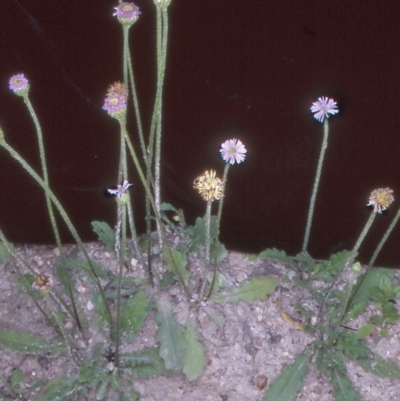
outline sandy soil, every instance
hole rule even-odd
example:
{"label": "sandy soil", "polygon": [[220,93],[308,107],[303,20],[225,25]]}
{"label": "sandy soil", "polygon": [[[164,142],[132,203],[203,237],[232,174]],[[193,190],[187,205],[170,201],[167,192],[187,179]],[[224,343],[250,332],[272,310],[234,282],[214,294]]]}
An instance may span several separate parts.
{"label": "sandy soil", "polygon": [[[210,301],[197,304],[188,301],[180,286],[175,285],[162,293],[149,292],[155,300],[169,299],[180,322],[184,323],[190,316],[197,320],[203,343],[206,349],[207,362],[203,375],[190,383],[182,373],[135,381],[134,387],[141,395],[142,401],[171,401],[175,400],[196,401],[237,401],[248,400],[261,401],[268,386],[280,373],[284,365],[292,362],[296,356],[314,339],[302,330],[296,322],[285,317],[299,318],[294,310],[295,303],[300,300],[304,306],[313,308],[312,301],[308,292],[295,286],[291,280],[283,280],[273,295],[250,304],[242,302],[236,305],[227,302],[217,303]],[[26,330],[33,334],[40,334],[49,340],[55,337],[54,330],[50,328],[27,294],[17,287],[17,275],[11,263],[0,264],[0,328]],[[62,374],[69,375],[76,373],[76,367],[72,364],[68,354],[56,355],[47,354],[33,355],[10,351],[1,346],[0,372],[7,380],[17,367],[25,374],[26,380],[21,389],[26,401],[35,399],[41,392],[25,390],[39,379],[48,380]],[[220,269],[228,288],[236,287],[252,277],[272,276],[280,279],[293,276],[293,271],[281,264],[265,260],[249,261],[246,255],[230,252],[228,258],[223,261]],[[373,401],[377,400],[394,401],[399,399],[400,389],[400,379],[380,379],[373,375],[365,372],[353,362],[348,362],[347,366],[350,378],[360,394],[360,401]],[[328,373],[317,371],[312,366],[297,401],[333,401]],[[48,246],[25,246],[18,247],[18,251],[36,272],[54,275],[54,264],[58,257],[58,250]],[[382,337],[375,335],[368,338],[367,343],[373,351],[400,364],[400,323],[388,326],[388,336]],[[154,320],[154,314],[150,314],[143,328],[134,340],[123,344],[123,350],[128,351],[144,349],[156,345],[157,326]],[[103,243],[91,243],[86,245],[90,256],[106,268],[111,279],[117,273],[117,262],[114,252],[106,251]],[[89,320],[94,318],[90,297],[90,285],[82,275],[77,275],[75,288],[78,295],[78,306],[83,309]],[[125,274],[140,278],[145,276],[137,261],[133,259]],[[366,322],[370,315],[378,312],[374,306],[369,306],[363,316],[350,324],[355,328]],[[102,332],[89,330],[85,342],[90,343],[104,340]],[[191,272],[200,273],[204,271],[204,264],[191,258],[189,265]],[[77,254],[76,246],[65,246],[67,256]],[[7,391],[0,381],[0,394],[8,395]],[[61,288],[55,277],[55,292]],[[84,340],[77,338],[81,345],[85,349]],[[164,268],[156,263],[155,269]]]}

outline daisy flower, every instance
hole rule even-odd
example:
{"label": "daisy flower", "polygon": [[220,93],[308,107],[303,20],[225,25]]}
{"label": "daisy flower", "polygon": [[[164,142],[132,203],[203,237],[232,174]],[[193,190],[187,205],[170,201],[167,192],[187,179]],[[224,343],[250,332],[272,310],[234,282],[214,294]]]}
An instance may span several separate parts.
{"label": "daisy flower", "polygon": [[380,188],[371,192],[367,206],[373,206],[374,208],[374,212],[377,213],[382,213],[382,211],[386,210],[389,206],[394,200],[393,194],[393,190],[389,188]]}
{"label": "daisy flower", "polygon": [[113,117],[118,119],[126,112],[128,93],[123,83],[119,82],[116,82],[110,86],[107,92],[103,108],[105,110]]}
{"label": "daisy flower", "polygon": [[194,188],[198,190],[203,199],[208,202],[212,202],[215,200],[220,200],[223,196],[223,191],[224,185],[222,180],[216,177],[216,173],[213,169],[205,172],[202,176],[198,177],[194,182]]}
{"label": "daisy flower", "polygon": [[339,111],[337,108],[337,102],[336,102],[332,99],[330,99],[326,97],[319,97],[317,101],[313,103],[311,108],[310,109],[312,113],[315,113],[314,118],[321,122],[323,122],[325,118],[329,118],[329,114],[336,115]]}
{"label": "daisy flower", "polygon": [[22,96],[28,93],[29,89],[29,83],[27,79],[25,78],[24,74],[19,74],[12,76],[9,81],[9,88],[16,94]]}
{"label": "daisy flower", "polygon": [[134,24],[138,19],[141,13],[138,6],[137,7],[134,3],[124,2],[115,7],[116,12],[113,15],[117,17],[121,24],[130,26]]}
{"label": "daisy flower", "polygon": [[127,191],[133,184],[128,182],[127,180],[124,180],[122,184],[123,185],[117,185],[117,189],[107,189],[107,192],[112,195],[116,195],[119,198],[123,198]]}
{"label": "daisy flower", "polygon": [[226,140],[221,146],[220,152],[223,160],[227,163],[229,162],[232,165],[236,163],[239,164],[244,161],[247,151],[243,143],[238,139],[234,139]]}

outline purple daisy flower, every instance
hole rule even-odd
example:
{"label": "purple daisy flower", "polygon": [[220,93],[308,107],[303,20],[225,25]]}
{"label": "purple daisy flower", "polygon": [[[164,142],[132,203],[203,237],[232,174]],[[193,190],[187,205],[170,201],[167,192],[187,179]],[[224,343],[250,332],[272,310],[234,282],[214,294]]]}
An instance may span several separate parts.
{"label": "purple daisy flower", "polygon": [[123,83],[119,82],[115,82],[115,83],[111,85],[108,89],[103,107],[103,109],[107,111],[111,116],[119,120],[126,112],[128,93]]}
{"label": "purple daisy flower", "polygon": [[116,12],[112,15],[117,16],[117,17],[120,22],[125,25],[132,25],[136,22],[139,17],[141,13],[138,6],[137,7],[134,3],[124,2],[115,7]]}
{"label": "purple daisy flower", "polygon": [[245,156],[247,151],[243,143],[238,139],[234,138],[226,141],[222,144],[220,150],[221,156],[226,163],[230,163],[232,165],[236,163],[239,164],[245,160]]}
{"label": "purple daisy flower", "polygon": [[114,114],[126,109],[126,98],[124,95],[118,94],[114,93],[116,94],[111,94],[106,96],[105,101],[103,107],[104,110],[111,114]]}
{"label": "purple daisy flower", "polygon": [[311,108],[310,109],[312,113],[315,113],[314,118],[321,122],[323,122],[325,118],[329,118],[329,114],[336,115],[339,111],[337,108],[337,102],[332,99],[325,97],[319,97],[317,101],[313,103]]}
{"label": "purple daisy flower", "polygon": [[19,94],[26,94],[29,89],[29,83],[27,79],[25,78],[24,74],[19,74],[12,76],[9,81],[9,87],[14,93]]}
{"label": "purple daisy flower", "polygon": [[107,189],[107,192],[112,195],[116,195],[119,198],[123,198],[127,191],[133,184],[128,182],[127,180],[124,180],[122,184],[123,185],[117,185],[117,189]]}

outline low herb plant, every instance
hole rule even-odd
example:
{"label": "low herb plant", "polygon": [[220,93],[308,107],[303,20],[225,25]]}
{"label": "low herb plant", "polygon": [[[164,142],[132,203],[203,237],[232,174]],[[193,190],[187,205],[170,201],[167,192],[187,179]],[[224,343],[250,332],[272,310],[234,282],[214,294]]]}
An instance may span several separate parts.
{"label": "low herb plant", "polygon": [[[206,362],[205,349],[199,332],[196,311],[202,302],[251,302],[264,299],[275,291],[279,280],[271,277],[253,278],[231,290],[225,290],[224,275],[218,268],[228,254],[219,237],[227,176],[230,166],[244,162],[247,151],[241,139],[229,139],[221,145],[220,153],[225,166],[221,179],[215,170],[207,170],[193,181],[193,186],[206,203],[205,217],[198,217],[193,225],[186,224],[183,211],[161,201],[160,185],[161,181],[160,159],[161,155],[163,87],[166,65],[168,37],[168,10],[171,0],[154,0],[156,20],[157,85],[151,122],[146,135],[141,118],[129,43],[130,30],[140,16],[140,9],[133,3],[120,3],[114,10],[123,32],[123,81],[110,85],[105,97],[103,109],[117,121],[120,137],[120,153],[116,185],[107,191],[116,198],[117,225],[112,229],[106,222],[94,221],[92,227],[105,249],[113,254],[118,266],[114,273],[90,256],[73,223],[50,186],[41,126],[29,98],[30,84],[23,73],[10,78],[10,89],[23,100],[33,120],[39,145],[41,172],[36,172],[6,140],[4,133],[0,131],[0,146],[26,170],[42,189],[59,254],[52,276],[33,269],[28,261],[24,261],[0,229],[0,256],[3,263],[10,263],[17,274],[20,289],[27,292],[53,332],[53,341],[18,329],[0,330],[0,344],[16,352],[41,355],[48,352],[54,355],[65,355],[73,367],[69,376],[57,376],[49,382],[37,382],[30,386],[25,385],[23,371],[16,369],[8,376],[0,376],[5,392],[1,400],[30,399],[34,392],[38,401],[69,400],[79,398],[137,400],[141,396],[135,389],[135,379],[183,372],[189,382],[200,377]],[[358,396],[347,376],[344,362],[346,358],[355,359],[363,368],[383,377],[400,377],[400,367],[373,353],[362,341],[376,328],[383,335],[387,326],[400,320],[398,313],[392,302],[400,296],[400,286],[393,284],[393,272],[386,269],[372,269],[375,260],[400,216],[400,209],[364,272],[356,261],[359,248],[376,216],[388,207],[394,199],[390,188],[380,188],[372,192],[369,203],[374,209],[353,249],[332,255],[328,261],[316,262],[307,252],[317,194],[329,134],[328,116],[338,114],[336,101],[322,96],[310,109],[324,126],[324,137],[310,204],[302,252],[291,258],[283,251],[269,249],[257,256],[285,263],[297,273],[294,278],[297,285],[308,289],[319,307],[317,311],[308,310],[298,301],[297,310],[303,318],[302,327],[315,338],[271,384],[265,395],[265,401],[294,400],[310,363],[314,362],[318,370],[330,370],[335,400],[357,400]],[[132,206],[128,165],[130,156],[146,195],[146,234],[138,235]],[[178,283],[193,313],[184,323],[179,322],[168,297],[156,298],[153,293],[159,294]],[[154,319],[158,328],[154,346],[133,351],[128,348],[149,319]],[[359,328],[350,328],[350,321],[363,312],[368,302],[376,302],[382,314],[371,317],[371,322]],[[76,242],[79,252],[73,256],[66,256],[60,237],[58,220],[65,224]],[[132,107],[134,112],[140,151],[135,147],[127,128],[127,112]],[[90,300],[84,308],[79,301],[79,287],[84,281]],[[194,257],[202,263],[202,271],[190,271],[188,257]],[[133,259],[145,274],[136,277],[130,270]],[[337,286],[338,277],[349,277],[343,289]],[[324,287],[313,286],[317,280],[327,283]],[[215,216],[212,209],[217,202],[218,206]]]}

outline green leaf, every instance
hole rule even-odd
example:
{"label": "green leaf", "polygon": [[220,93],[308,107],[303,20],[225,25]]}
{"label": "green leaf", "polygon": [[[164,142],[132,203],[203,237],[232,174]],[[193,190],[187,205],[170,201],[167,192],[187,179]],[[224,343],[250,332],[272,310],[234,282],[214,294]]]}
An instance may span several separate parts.
{"label": "green leaf", "polygon": [[290,365],[285,366],[282,370],[281,375],[274,380],[264,396],[264,401],[294,401],[298,392],[299,392],[302,387],[303,380],[307,373],[310,360],[310,356],[308,352],[303,352],[297,356],[294,362]]}
{"label": "green leaf", "polygon": [[106,222],[94,221],[91,224],[93,228],[93,231],[98,235],[98,239],[103,242],[106,246],[107,251],[108,250],[114,250],[115,248],[115,232]]}
{"label": "green leaf", "polygon": [[187,261],[186,254],[186,249],[163,248],[163,254],[165,259],[167,263],[167,270],[168,270],[174,273],[179,281],[183,280],[187,280],[190,274],[186,270]]}
{"label": "green leaf", "polygon": [[148,313],[148,303],[146,293],[143,291],[139,291],[134,297],[129,299],[123,306],[121,311],[120,320],[121,329],[126,332],[128,339],[131,339],[133,334],[139,329],[143,326],[146,317]]}
{"label": "green leaf", "polygon": [[69,401],[75,398],[73,398],[82,388],[79,384],[77,379],[69,379],[65,377],[58,377],[52,380],[45,394],[39,397],[34,401]]}
{"label": "green leaf", "polygon": [[379,282],[379,289],[386,295],[393,295],[393,291],[394,285],[392,282],[393,277],[389,277],[389,276],[385,274],[381,276]]}
{"label": "green leaf", "polygon": [[[217,263],[223,262],[222,261],[228,256],[228,253],[224,245],[220,243],[219,244],[218,248]],[[212,264],[214,263],[216,250],[216,243],[212,243],[210,249],[210,259]]]}
{"label": "green leaf", "polygon": [[316,362],[317,371],[318,370],[322,371],[334,368],[334,369],[341,370],[345,371],[343,354],[339,352],[332,352],[331,350],[327,349],[325,343],[324,346],[319,348],[317,353]]}
{"label": "green leaf", "polygon": [[20,389],[20,385],[25,379],[23,372],[19,369],[15,369],[12,373],[10,380],[10,383],[11,387],[14,391],[18,391]]}
{"label": "green leaf", "polygon": [[[318,267],[321,272],[327,272],[331,275],[331,279],[334,276],[343,269],[344,266],[348,259],[351,257],[352,253],[351,251],[344,250],[335,254],[331,255],[329,259],[325,261]],[[314,276],[317,277],[318,275]]]}
{"label": "green leaf", "polygon": [[195,222],[195,224],[192,228],[192,226],[188,227],[186,231],[187,233],[191,238],[191,240],[189,248],[189,252],[194,252],[198,253],[199,251],[199,247],[200,245],[205,243],[205,223],[203,218],[198,217]]}
{"label": "green leaf", "polygon": [[386,300],[386,298],[382,291],[377,287],[373,287],[369,289],[368,294],[371,300],[372,300],[379,303],[387,301]]}
{"label": "green leaf", "polygon": [[105,380],[108,374],[104,366],[97,364],[87,364],[85,363],[80,366],[79,375],[79,382],[86,383],[92,387],[96,386],[104,380]]}
{"label": "green leaf", "polygon": [[19,351],[27,353],[37,354],[38,353],[52,352],[54,353],[63,352],[67,349],[65,347],[60,345],[59,341],[55,340],[51,343],[47,343],[47,341],[42,337],[38,335],[33,335],[27,332],[22,331],[10,330],[0,330],[0,344],[11,350],[15,351]]}
{"label": "green leaf", "polygon": [[[67,266],[72,269],[76,271],[82,270],[87,273],[92,280],[93,275],[89,264],[86,260],[75,258],[69,257],[65,260],[67,260]],[[92,260],[91,262],[94,269],[96,273],[99,277],[106,277],[108,274],[108,270],[98,263],[97,263]]]}
{"label": "green leaf", "polygon": [[147,378],[158,375],[166,375],[170,373],[166,368],[163,360],[160,356],[160,350],[157,346],[157,348],[153,348],[147,349],[134,353],[123,354],[120,356],[120,360],[123,367],[129,369],[132,376],[136,378]]}
{"label": "green leaf", "polygon": [[173,219],[176,221],[178,221],[181,226],[185,228],[186,224],[183,211],[182,209],[176,209],[175,207],[168,203],[162,203],[160,207],[160,210],[165,212],[166,211],[171,211],[175,213],[176,213],[177,218]]}
{"label": "green leaf", "polygon": [[292,259],[297,262],[295,266],[296,270],[305,271],[309,272],[310,273],[314,272],[315,268],[316,268],[316,264],[313,258],[306,252],[301,252]]}
{"label": "green leaf", "polygon": [[226,293],[220,296],[213,298],[216,302],[228,301],[236,304],[241,301],[247,302],[251,302],[257,300],[262,300],[266,298],[266,296],[272,294],[275,290],[278,284],[278,279],[270,277],[263,277],[261,278],[254,278],[249,282],[245,283],[238,288],[233,289],[230,293]]}
{"label": "green leaf", "polygon": [[394,273],[389,270],[391,269],[379,268],[374,268],[367,273],[360,286],[356,294],[352,300],[351,306],[357,303],[362,302],[367,302],[370,300],[369,295],[369,290],[374,287],[377,287],[379,282],[382,275],[389,274],[392,278]]}
{"label": "green leaf", "polygon": [[202,374],[206,361],[204,347],[199,341],[200,336],[198,332],[196,322],[188,321],[186,325],[186,330],[183,336],[186,342],[183,370],[183,371],[189,381],[191,381],[197,378]]}
{"label": "green leaf", "polygon": [[382,357],[375,353],[371,352],[370,356],[365,358],[359,358],[354,360],[366,371],[374,373],[377,376],[383,378],[400,378],[400,368],[397,364],[392,361],[383,359]]}
{"label": "green leaf", "polygon": [[289,256],[283,251],[278,250],[274,248],[270,249],[267,249],[263,251],[259,254],[259,257],[262,258],[280,262],[292,266],[292,267],[297,268],[297,264],[293,261],[292,257]]}
{"label": "green leaf", "polygon": [[351,357],[351,358],[366,357],[371,354],[371,350],[365,345],[353,334],[343,337],[338,339],[338,347],[342,347],[345,355]]}
{"label": "green leaf", "polygon": [[372,324],[365,324],[359,328],[355,334],[356,338],[360,339],[364,339],[368,337],[369,335],[373,333],[376,327]]}
{"label": "green leaf", "polygon": [[99,401],[103,400],[108,394],[109,384],[109,377],[106,377],[97,385],[96,390],[96,400]]}
{"label": "green leaf", "polygon": [[164,301],[162,304],[158,304],[158,313],[155,318],[155,319],[159,326],[159,329],[157,335],[156,340],[160,342],[160,355],[164,360],[166,368],[172,370],[178,370],[182,369],[184,361],[184,355],[186,343],[183,337],[184,328],[176,322],[175,316],[172,311],[171,305],[168,301]]}
{"label": "green leaf", "polygon": [[348,378],[343,372],[342,370],[338,371],[337,369],[332,369],[331,374],[331,380],[330,382],[334,390],[333,395],[337,401],[359,401],[359,395],[353,387],[351,382]]}
{"label": "green leaf", "polygon": [[93,292],[92,297],[92,301],[96,308],[97,314],[95,323],[95,327],[97,327],[99,322],[109,324],[107,309],[103,299],[99,292]]}

